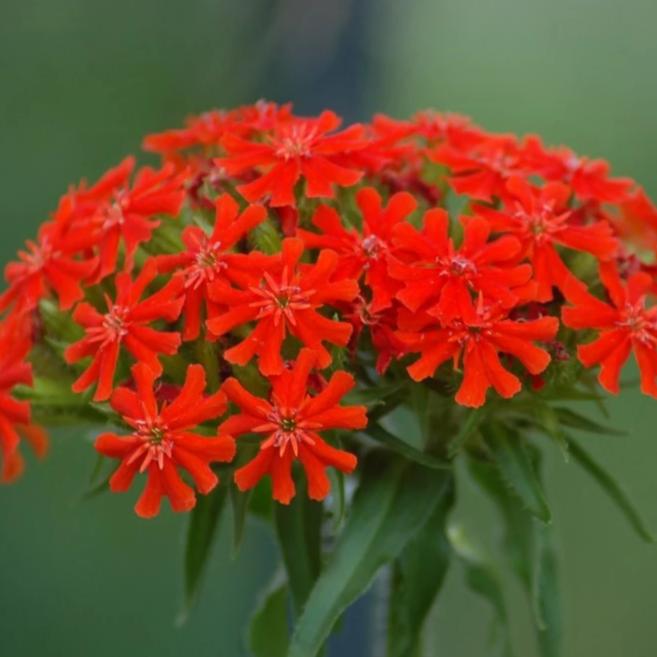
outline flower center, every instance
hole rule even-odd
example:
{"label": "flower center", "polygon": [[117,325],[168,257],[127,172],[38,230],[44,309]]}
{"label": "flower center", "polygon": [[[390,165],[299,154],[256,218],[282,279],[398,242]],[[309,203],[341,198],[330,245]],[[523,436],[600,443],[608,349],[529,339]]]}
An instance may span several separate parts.
{"label": "flower center", "polygon": [[203,284],[211,282],[216,279],[219,272],[227,268],[227,264],[221,258],[221,248],[222,246],[220,242],[207,242],[198,248],[195,257],[194,263],[188,270],[185,282],[185,286],[188,288],[196,289]]}
{"label": "flower center", "polygon": [[536,242],[543,243],[551,240],[553,234],[559,231],[567,218],[568,213],[555,216],[554,209],[551,205],[547,204],[533,213],[528,213],[523,210],[519,210],[515,215],[525,224],[525,229]]}
{"label": "flower center", "polygon": [[497,173],[504,176],[509,176],[516,164],[516,158],[511,154],[507,153],[502,149],[498,149],[491,152],[485,152],[478,158],[481,163]]}
{"label": "flower center", "polygon": [[287,432],[294,432],[296,429],[296,419],[293,417],[284,417],[280,419],[280,424],[282,431]]}
{"label": "flower center", "polygon": [[303,421],[298,420],[296,410],[276,406],[268,416],[268,420],[274,428],[273,432],[266,441],[262,443],[262,448],[274,447],[279,450],[279,455],[283,456],[289,445],[296,457],[298,455],[300,443],[305,443],[310,445],[314,444],[314,441],[307,432],[307,427]]}
{"label": "flower center", "polygon": [[445,257],[439,257],[435,259],[440,269],[440,276],[453,276],[458,277],[475,275],[477,272],[477,267],[472,261],[460,255],[453,255]]}
{"label": "flower center", "polygon": [[113,305],[109,313],[104,316],[103,326],[107,331],[115,334],[121,337],[127,333],[125,322],[129,309],[123,306]]}
{"label": "flower center", "polygon": [[569,173],[574,173],[578,169],[579,169],[582,164],[582,160],[573,154],[565,160],[565,165]]}
{"label": "flower center", "polygon": [[130,464],[142,460],[138,470],[143,473],[152,463],[156,463],[158,467],[161,471],[164,467],[165,458],[171,458],[174,442],[169,433],[168,427],[163,423],[159,417],[139,420],[135,423],[136,431],[136,436],[141,442],[129,458],[127,462]]}
{"label": "flower center", "polygon": [[122,226],[125,222],[125,217],[124,212],[126,204],[126,195],[124,190],[116,193],[114,200],[107,205],[103,213],[102,230],[106,231],[118,226]]}
{"label": "flower center", "polygon": [[102,325],[88,329],[88,333],[90,340],[99,343],[99,349],[104,348],[110,344],[120,342],[128,332],[127,317],[129,313],[129,308],[124,306],[111,305],[109,312],[104,315]]}
{"label": "flower center", "polygon": [[386,246],[384,242],[380,238],[375,235],[370,235],[361,240],[361,248],[367,258],[376,258],[382,254],[385,250]]}
{"label": "flower center", "polygon": [[316,136],[316,128],[301,124],[293,126],[275,142],[276,149],[274,154],[278,157],[286,160],[310,157],[312,143]]}
{"label": "flower center", "polygon": [[26,243],[28,250],[21,253],[21,257],[30,273],[34,273],[41,270],[49,260],[56,256],[52,246],[48,239],[45,238],[38,244],[32,241]]}
{"label": "flower center", "polygon": [[618,327],[629,330],[632,334],[633,338],[645,344],[657,345],[657,319],[645,309],[642,302],[634,304],[627,304],[622,314],[624,316],[617,323]]}
{"label": "flower center", "polygon": [[283,320],[289,322],[292,326],[296,325],[295,312],[311,308],[309,297],[315,291],[311,290],[304,291],[297,285],[288,282],[287,272],[285,269],[280,282],[275,281],[268,273],[264,273],[264,278],[260,287],[252,287],[251,291],[260,298],[249,305],[259,309],[256,319],[272,316],[275,327]]}

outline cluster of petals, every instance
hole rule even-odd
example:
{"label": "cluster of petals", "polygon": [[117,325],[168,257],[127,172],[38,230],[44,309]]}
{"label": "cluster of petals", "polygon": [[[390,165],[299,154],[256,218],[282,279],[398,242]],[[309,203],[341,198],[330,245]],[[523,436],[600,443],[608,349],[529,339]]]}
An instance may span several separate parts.
{"label": "cluster of petals", "polygon": [[[31,419],[45,372],[34,349],[41,346],[72,375],[65,385],[104,412],[119,415],[130,432],[100,436],[96,448],[121,462],[110,482],[112,490],[125,490],[139,472],[147,478],[136,512],[155,516],[165,495],[174,510],[187,510],[218,483],[212,463],[232,461],[249,434],[258,437],[258,454],[233,472],[236,486],[247,491],[269,475],[275,499],[287,504],[296,491],[292,463],[300,460],[310,497],[321,500],[330,492],[326,467],[353,472],[359,441],[348,439],[349,452],[332,445],[336,430],[352,437],[366,426],[365,407],[339,405],[359,377],[406,379],[411,386],[435,377],[452,381],[456,404],[477,408],[494,396],[504,400],[543,384],[560,359],[577,357],[584,368],[599,367],[598,380],[607,391],[618,392],[620,370],[632,351],[640,368],[642,392],[657,397],[657,267],[657,208],[634,180],[613,177],[606,161],[579,156],[567,147],[548,147],[539,137],[489,133],[462,116],[425,111],[403,121],[377,114],[371,123],[345,126],[333,111],[298,117],[290,106],[264,102],[189,118],[183,127],[147,136],[143,147],[163,159],[159,167],[140,166],[129,156],[92,183],[83,182],[64,193],[54,213],[5,271],[6,289],[0,296],[0,359],[0,440],[3,480],[13,479],[23,466],[18,443],[25,437],[42,454],[46,441]],[[205,395],[206,375],[213,388]]]}
{"label": "cluster of petals", "polygon": [[196,500],[195,490],[180,477],[180,469],[189,473],[197,490],[206,495],[218,484],[218,478],[210,467],[210,463],[230,461],[235,455],[234,439],[227,435],[208,437],[192,431],[198,426],[221,415],[226,408],[226,396],[221,391],[207,396],[203,395],[206,385],[204,369],[200,364],[189,365],[183,386],[170,403],[159,403],[154,388],[156,376],[151,368],[139,362],[132,369],[135,388],[119,387],[112,394],[111,405],[130,428],[131,434],[104,433],[96,439],[96,449],[104,455],[121,461],[109,482],[111,490],[121,492],[129,488],[137,474],[146,474],[146,484],[134,510],[142,517],[152,517],[159,512],[162,497],[166,496],[174,511],[187,511],[194,507]]}
{"label": "cluster of petals", "polygon": [[223,391],[240,411],[221,424],[219,430],[237,436],[253,433],[263,436],[257,456],[235,472],[237,486],[243,491],[253,488],[265,474],[271,476],[273,498],[287,504],[295,494],[295,485],[291,471],[293,461],[299,459],[306,473],[308,494],[311,499],[321,500],[328,494],[330,487],[325,468],[332,466],[345,473],[352,473],[358,461],[354,455],[332,446],[322,439],[319,432],[338,429],[355,430],[364,428],[368,424],[364,406],[343,406],[338,403],[355,385],[354,378],[345,371],[337,371],[316,395],[310,395],[309,378],[318,356],[308,348],[302,350],[294,363],[273,379],[269,399],[254,396],[235,378],[230,378],[223,384]]}
{"label": "cluster of petals", "polygon": [[17,399],[13,393],[17,385],[30,386],[33,382],[32,369],[31,364],[26,361],[26,357],[31,347],[31,337],[23,316],[15,316],[2,325],[0,332],[0,453],[2,457],[0,473],[0,482],[6,483],[15,480],[23,471],[24,461],[20,448],[21,439],[26,440],[38,456],[44,456],[48,447],[47,436],[42,428],[31,422],[31,410],[28,401]]}

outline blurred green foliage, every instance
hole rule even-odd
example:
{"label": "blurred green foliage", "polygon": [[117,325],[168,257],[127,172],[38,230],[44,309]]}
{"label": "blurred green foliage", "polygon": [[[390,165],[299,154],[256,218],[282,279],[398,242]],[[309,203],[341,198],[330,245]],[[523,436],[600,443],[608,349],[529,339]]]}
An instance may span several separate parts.
{"label": "blurred green foliage", "polygon": [[[185,115],[215,106],[231,106],[264,97],[294,101],[299,111],[314,112],[329,104],[353,121],[379,111],[405,116],[426,105],[463,112],[493,130],[541,133],[549,143],[567,143],[582,153],[607,157],[619,174],[632,175],[656,195],[657,93],[653,70],[657,54],[657,4],[648,0],[495,0],[376,0],[282,0],[197,0],[187,3],[164,0],[100,2],[96,0],[3,0],[0,10],[0,62],[2,170],[0,261],[6,261],[54,207],[65,187],[85,176],[91,179],[138,147],[143,134],[179,124]],[[130,496],[107,496],[79,503],[95,459],[88,436],[69,431],[55,434],[51,457],[43,464],[32,463],[18,485],[0,491],[0,656],[5,657],[76,657],[122,655],[241,657],[246,620],[259,587],[266,583],[276,558],[273,542],[262,526],[249,525],[241,557],[231,562],[228,542],[219,540],[199,608],[184,628],[173,627],[182,589],[183,519],[168,513],[149,523],[132,516]],[[657,636],[654,618],[657,548],[640,544],[618,513],[576,466],[564,463],[555,447],[547,445],[549,487],[561,549],[566,615],[566,657],[653,657]],[[589,450],[625,483],[653,527],[657,528],[656,436],[657,405],[632,389],[610,403],[611,423],[629,432],[625,438],[586,436]],[[430,655],[482,657],[490,611],[462,588],[462,572],[452,569],[430,622]],[[493,506],[472,488],[463,486],[458,513],[469,534],[492,538],[501,531]],[[518,586],[510,583],[514,636],[521,657],[534,655],[528,606]]]}

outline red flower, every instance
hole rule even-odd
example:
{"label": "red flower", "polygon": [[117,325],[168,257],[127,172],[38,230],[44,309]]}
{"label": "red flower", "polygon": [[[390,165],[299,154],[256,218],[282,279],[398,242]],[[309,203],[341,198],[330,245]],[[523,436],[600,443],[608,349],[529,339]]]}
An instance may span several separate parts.
{"label": "red flower", "polygon": [[[18,424],[14,428],[20,437],[27,441],[38,458],[42,458],[47,454],[49,445],[48,437],[45,429],[35,424]],[[17,449],[11,453],[5,455],[3,447],[3,466],[0,475],[0,483],[6,484],[15,481],[23,472],[25,465],[23,454]]]}
{"label": "red flower", "polygon": [[43,456],[47,449],[47,439],[44,431],[31,423],[29,402],[16,400],[12,395],[13,388],[18,384],[32,386],[32,369],[26,358],[31,347],[31,341],[29,327],[25,320],[25,316],[14,315],[0,327],[0,452],[2,456],[2,468],[0,472],[0,483],[7,483],[19,476],[23,469],[23,459],[18,449],[21,436],[30,442],[38,456]]}
{"label": "red flower", "polygon": [[473,124],[469,117],[453,113],[440,113],[433,110],[423,110],[414,115],[413,122],[418,132],[431,144],[446,142],[453,148],[466,149],[479,142],[484,135],[483,131]]}
{"label": "red flower", "polygon": [[555,244],[590,253],[602,259],[611,257],[617,251],[618,243],[609,224],[603,221],[588,225],[577,225],[570,221],[571,215],[567,205],[571,189],[559,183],[549,184],[542,188],[534,187],[521,177],[512,177],[507,184],[508,196],[505,211],[498,211],[482,207],[476,209],[491,222],[493,230],[509,232],[522,242],[524,251],[531,260],[538,288],[536,297],[540,301],[549,301],[552,297],[552,287],[556,286],[563,291],[565,283],[574,277],[561,259]]}
{"label": "red flower", "polygon": [[211,148],[219,146],[222,138],[226,133],[237,134],[250,133],[256,130],[268,130],[278,123],[291,119],[291,104],[280,106],[271,102],[259,101],[253,105],[242,107],[232,111],[216,110],[190,117],[186,122],[186,128],[169,130],[149,135],[143,140],[143,149],[158,153],[172,160],[178,151],[195,147]]}
{"label": "red flower", "polygon": [[515,137],[510,135],[489,135],[476,133],[468,138],[468,148],[460,148],[450,144],[444,144],[428,154],[431,159],[449,167],[452,173],[449,182],[457,194],[470,196],[475,199],[490,202],[495,197],[503,196],[506,182],[511,175],[524,173],[526,167],[521,150]]}
{"label": "red flower", "polygon": [[166,130],[162,132],[148,135],[144,138],[142,145],[144,150],[159,153],[169,158],[178,151],[199,146],[218,146],[221,139],[227,130],[233,130],[237,128],[234,113],[221,110],[214,110],[189,118],[186,122],[186,128]]}
{"label": "red flower", "polygon": [[530,284],[531,270],[529,265],[517,264],[521,248],[520,242],[513,236],[506,235],[490,241],[491,225],[481,217],[461,217],[464,234],[462,245],[457,249],[449,235],[449,217],[445,210],[436,208],[425,213],[423,230],[419,231],[408,223],[398,225],[393,235],[400,254],[408,253],[411,264],[393,259],[389,265],[390,274],[405,285],[395,296],[413,312],[425,307],[427,313],[447,322],[460,316],[465,308],[471,305],[471,296],[482,293],[487,300],[494,300],[509,309],[534,291]]}
{"label": "red flower", "polygon": [[615,225],[622,237],[632,241],[641,247],[646,248],[657,254],[657,208],[643,188],[638,188],[634,193],[628,196],[627,200],[620,205],[620,216],[611,217]]}
{"label": "red flower", "polygon": [[539,137],[533,135],[526,138],[523,148],[523,154],[531,169],[549,181],[559,181],[567,184],[581,201],[596,201],[602,203],[620,203],[627,199],[634,182],[628,178],[609,178],[610,167],[606,161],[599,159],[592,159],[578,156],[570,149],[564,146],[547,149],[542,143]]}
{"label": "red flower", "polygon": [[136,360],[145,364],[157,375],[161,372],[158,354],[175,354],[181,342],[180,333],[155,330],[148,325],[158,319],[173,323],[180,314],[184,300],[180,295],[184,285],[182,276],[175,276],[161,289],[145,299],[140,300],[149,284],[153,281],[157,273],[156,263],[151,258],[133,282],[127,272],[116,276],[116,301],[106,297],[106,313],[101,313],[88,303],[81,303],[76,307],[73,319],[87,330],[85,337],[67,348],[64,355],[67,363],[75,363],[84,358],[91,356],[93,361],[73,385],[74,392],[81,392],[89,388],[96,380],[97,384],[94,400],[99,401],[108,399],[111,393],[119,354],[123,344]]}
{"label": "red flower", "polygon": [[372,293],[371,310],[377,312],[390,306],[395,293],[399,287],[399,283],[388,276],[388,256],[392,247],[393,228],[404,222],[415,209],[417,204],[415,200],[410,194],[402,192],[393,195],[384,208],[379,193],[373,188],[368,187],[358,191],[357,202],[363,218],[362,232],[346,228],[339,214],[333,209],[327,206],[319,206],[312,219],[313,224],[323,232],[319,234],[299,229],[298,234],[308,248],[331,248],[340,256],[339,272],[350,278],[359,278],[363,271],[365,274],[365,281]]}
{"label": "red flower", "polygon": [[600,278],[609,295],[610,303],[604,302],[578,287],[570,297],[575,306],[563,308],[562,316],[564,324],[575,329],[598,329],[599,335],[592,343],[578,346],[578,358],[587,367],[602,365],[598,380],[607,391],[615,394],[619,393],[619,381],[620,371],[632,350],[638,363],[641,375],[641,391],[657,398],[657,306],[646,308],[646,297],[653,285],[652,277],[642,271],[629,276],[626,285],[622,283],[616,266],[612,261],[599,264]]}
{"label": "red flower", "polygon": [[371,306],[360,296],[352,305],[345,317],[353,326],[353,333],[350,348],[355,359],[357,356],[356,351],[358,344],[358,340],[364,330],[367,329],[376,355],[375,370],[382,375],[387,369],[392,361],[402,356],[406,351],[406,345],[400,340],[395,331],[397,327],[397,308],[393,307],[380,312],[373,312]]}
{"label": "red flower", "polygon": [[217,198],[215,205],[215,222],[213,230],[209,236],[198,226],[189,226],[184,229],[182,238],[187,250],[181,254],[157,256],[156,261],[160,272],[183,270],[185,281],[184,325],[182,336],[184,340],[192,340],[197,338],[200,332],[202,308],[206,305],[208,318],[216,315],[218,311],[210,299],[207,286],[217,279],[224,278],[233,283],[252,279],[251,269],[255,266],[263,266],[265,255],[259,258],[257,253],[243,254],[231,253],[231,249],[254,227],[265,219],[266,211],[262,206],[256,205],[249,207],[238,216],[239,206],[230,195],[225,194]]}
{"label": "red flower", "polygon": [[64,310],[68,309],[83,296],[82,285],[93,273],[97,266],[97,259],[80,260],[75,257],[81,246],[79,236],[65,236],[65,226],[57,222],[49,222],[42,225],[37,242],[28,241],[26,250],[19,251],[19,261],[9,263],[5,270],[5,277],[9,285],[7,290],[0,296],[0,312],[14,304],[16,313],[28,312],[36,308],[40,301],[51,291],[57,295],[60,307]]}
{"label": "red flower", "polygon": [[319,500],[324,499],[331,488],[325,470],[329,465],[349,474],[356,468],[357,460],[354,455],[331,446],[322,439],[318,432],[331,429],[363,429],[367,423],[364,406],[341,406],[337,403],[354,385],[353,377],[344,371],[335,372],[325,388],[315,396],[308,395],[308,378],[315,361],[315,353],[304,348],[291,368],[272,380],[271,401],[252,396],[235,378],[228,379],[222,387],[228,398],[239,407],[240,412],[223,422],[218,430],[238,436],[248,433],[264,434],[267,438],[261,443],[259,454],[250,462],[235,472],[235,481],[242,492],[254,487],[266,474],[271,475],[274,499],[287,505],[295,494],[295,486],[291,474],[292,464],[295,459],[300,460],[307,477],[309,498]]}
{"label": "red flower", "polygon": [[231,363],[244,365],[258,354],[260,371],[266,375],[279,374],[285,365],[281,355],[281,347],[288,332],[317,353],[320,368],[331,363],[331,356],[323,345],[324,341],[341,346],[347,345],[352,329],[350,324],[329,319],[317,311],[325,305],[353,300],[359,294],[356,280],[335,276],[339,256],[329,249],[321,251],[315,265],[299,264],[303,251],[303,243],[299,239],[289,238],[283,241],[282,254],[251,283],[241,282],[239,288],[229,286],[220,280],[210,286],[210,295],[214,302],[228,307],[226,312],[208,320],[207,327],[213,335],[220,336],[239,326],[252,321],[257,325],[244,340],[224,353],[224,358]]}
{"label": "red flower", "polygon": [[228,153],[226,157],[214,161],[234,176],[255,168],[263,168],[267,171],[252,182],[238,186],[238,190],[250,203],[258,200],[270,195],[269,205],[274,206],[295,206],[294,187],[301,178],[306,180],[305,195],[311,198],[334,196],[333,185],[350,186],[359,182],[363,174],[359,171],[342,162],[341,158],[363,148],[367,142],[363,139],[364,129],[359,125],[354,125],[340,132],[330,134],[339,127],[341,120],[332,112],[326,111],[316,118],[295,120],[275,125],[271,134],[265,134],[265,141],[249,141],[234,135],[226,135],[222,143]]}
{"label": "red flower", "polygon": [[420,352],[420,358],[408,368],[409,375],[417,382],[431,376],[441,364],[451,358],[456,369],[462,360],[463,378],[455,400],[465,406],[478,407],[484,404],[487,391],[491,386],[504,398],[510,398],[521,390],[521,382],[516,376],[503,367],[499,357],[500,353],[508,354],[518,359],[532,375],[540,374],[551,361],[547,351],[535,345],[533,341],[548,341],[553,339],[558,329],[558,321],[554,316],[525,321],[512,321],[501,309],[483,305],[480,298],[478,305],[469,304],[464,308],[463,317],[447,324],[435,326],[435,320],[418,316],[408,318],[407,325],[414,328],[414,332],[400,333],[400,338],[406,341],[409,352]]}
{"label": "red flower", "polygon": [[139,245],[150,240],[153,231],[161,223],[152,217],[159,214],[178,215],[185,196],[181,177],[174,174],[174,169],[170,164],[158,171],[145,167],[139,170],[130,188],[129,179],[134,167],[134,158],[130,157],[108,172],[92,188],[79,192],[84,202],[98,204],[92,216],[81,221],[82,227],[90,236],[90,245],[98,247],[100,256],[99,280],[115,271],[121,241],[125,247],[124,270],[128,271],[132,269],[134,254]]}
{"label": "red flower", "polygon": [[235,441],[225,434],[210,438],[191,432],[193,428],[224,413],[226,406],[226,396],[220,391],[207,397],[202,396],[206,383],[202,365],[189,365],[185,382],[178,396],[170,403],[159,408],[153,389],[156,376],[152,369],[140,363],[132,367],[136,391],[123,387],[115,389],[110,404],[132,429],[132,434],[119,436],[113,433],[104,433],[96,439],[95,447],[103,455],[122,460],[110,481],[110,489],[115,492],[122,492],[128,489],[137,473],[148,473],[146,486],[135,507],[136,514],[147,519],[159,513],[162,496],[168,497],[173,511],[189,511],[196,503],[195,491],[180,477],[179,468],[189,473],[198,491],[207,495],[219,482],[209,463],[231,461],[235,453]]}

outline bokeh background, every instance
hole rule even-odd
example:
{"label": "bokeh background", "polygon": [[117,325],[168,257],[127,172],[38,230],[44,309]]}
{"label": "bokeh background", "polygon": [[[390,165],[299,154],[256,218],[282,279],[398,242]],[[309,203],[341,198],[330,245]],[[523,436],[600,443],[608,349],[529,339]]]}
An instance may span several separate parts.
{"label": "bokeh background", "polygon": [[[138,147],[144,133],[178,125],[187,114],[218,106],[232,106],[264,97],[279,101],[293,100],[298,111],[310,114],[330,105],[348,120],[366,119],[378,110],[402,117],[427,106],[469,114],[492,130],[541,133],[549,143],[567,143],[582,153],[608,157],[617,173],[633,176],[657,196],[657,5],[651,0],[267,0],[113,0],[2,0],[0,7],[0,261],[5,262],[55,206],[60,193],[82,176],[92,179]],[[0,490],[0,656],[5,657],[108,657],[141,655],[167,657],[242,657],[245,621],[276,562],[276,550],[265,528],[252,523],[240,558],[231,561],[226,541],[218,541],[199,608],[185,627],[174,626],[180,597],[183,519],[166,512],[150,523],[133,517],[130,496],[107,496],[83,503],[80,499],[94,462],[90,436],[71,431],[57,433],[49,461],[31,465],[18,485]],[[654,657],[657,640],[657,548],[641,544],[593,483],[548,445],[548,483],[561,553],[566,619],[564,657]],[[657,404],[630,391],[610,403],[611,423],[627,430],[626,438],[587,437],[589,450],[624,482],[652,526],[657,529]],[[486,605],[463,589],[461,572],[454,568],[430,620],[431,656],[484,657],[490,615]],[[500,530],[491,505],[465,483],[458,514],[469,530],[490,540]],[[517,655],[535,656],[526,601],[512,582],[508,589]],[[367,654],[359,622],[349,625],[333,653],[342,657]],[[360,619],[366,624],[367,605],[362,606]]]}

